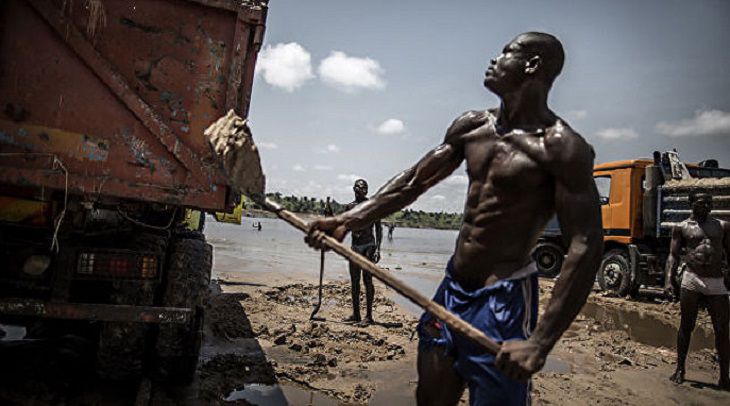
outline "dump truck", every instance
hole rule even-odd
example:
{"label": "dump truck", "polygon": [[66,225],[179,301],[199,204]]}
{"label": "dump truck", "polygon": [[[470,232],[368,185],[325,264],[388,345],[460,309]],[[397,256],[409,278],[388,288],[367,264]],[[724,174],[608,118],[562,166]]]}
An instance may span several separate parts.
{"label": "dump truck", "polygon": [[[683,164],[675,150],[662,153],[656,151],[652,159],[625,160],[603,163],[595,166],[593,172],[600,198],[604,236],[603,257],[597,276],[597,281],[601,289],[615,292],[621,296],[638,294],[640,288],[659,288],[665,285],[665,263],[668,256],[673,226],[689,217],[691,213],[688,197],[691,192],[705,192],[713,196],[713,216],[730,222],[730,169],[720,168],[716,160],[708,160],[693,164]],[[562,237],[557,219],[553,218],[548,224],[533,252],[533,256],[541,273],[552,278],[559,273],[566,253],[567,244]]]}
{"label": "dump truck", "polygon": [[0,2],[0,208],[0,323],[26,326],[26,339],[76,333],[94,343],[98,370],[103,377],[120,380],[145,373],[162,380],[189,381],[196,370],[212,263],[212,249],[201,230],[204,213],[232,212],[239,202],[203,134],[207,126],[231,109],[244,118],[248,114],[256,59],[264,36],[267,7],[265,0],[153,0],[132,2],[124,0],[7,0]]}

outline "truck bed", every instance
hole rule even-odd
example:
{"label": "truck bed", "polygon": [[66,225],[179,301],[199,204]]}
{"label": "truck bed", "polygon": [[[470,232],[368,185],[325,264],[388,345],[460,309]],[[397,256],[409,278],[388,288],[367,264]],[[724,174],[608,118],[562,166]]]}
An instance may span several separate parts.
{"label": "truck bed", "polygon": [[222,0],[71,1],[55,0],[7,0],[0,2],[0,119],[0,192],[4,186],[29,186],[60,190],[95,198],[110,197],[162,203],[219,211],[231,209],[233,205],[230,189],[203,136],[203,129],[230,109],[245,117],[248,111],[256,56],[263,38],[266,10],[265,2]]}

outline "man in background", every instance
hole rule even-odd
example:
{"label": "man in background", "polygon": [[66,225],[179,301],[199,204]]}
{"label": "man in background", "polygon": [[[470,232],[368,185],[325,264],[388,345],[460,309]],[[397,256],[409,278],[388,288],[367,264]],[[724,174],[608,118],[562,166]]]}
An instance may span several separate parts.
{"label": "man in background", "polygon": [[[351,280],[351,289],[353,310],[353,314],[345,321],[367,325],[374,323],[372,312],[375,292],[372,275],[367,271],[363,270],[353,262],[349,262],[349,269]],[[362,255],[375,263],[379,262],[380,258],[380,250],[382,238],[382,223],[378,220],[367,224],[362,227],[352,231],[352,237],[351,248],[356,252]],[[367,182],[363,179],[357,179],[354,184],[353,189],[355,196],[355,200],[345,206],[345,210],[350,210],[354,208],[367,200],[368,186]],[[366,314],[364,322],[361,318],[360,309],[360,283],[361,275],[365,286],[366,306]]]}
{"label": "man in background", "polygon": [[695,327],[700,302],[705,301],[714,328],[716,347],[720,365],[719,387],[725,390],[730,390],[730,377],[728,371],[730,360],[730,340],[729,336],[730,304],[722,270],[724,249],[726,257],[730,258],[730,223],[715,218],[710,215],[712,207],[712,196],[708,194],[690,192],[689,199],[692,211],[690,217],[677,225],[673,229],[669,256],[667,260],[667,275],[665,286],[667,293],[672,294],[673,287],[682,248],[687,248],[687,253],[685,257],[686,267],[681,279],[680,298],[681,319],[677,340],[677,364],[676,371],[669,379],[678,384],[684,383],[685,371],[685,363],[692,333]]}

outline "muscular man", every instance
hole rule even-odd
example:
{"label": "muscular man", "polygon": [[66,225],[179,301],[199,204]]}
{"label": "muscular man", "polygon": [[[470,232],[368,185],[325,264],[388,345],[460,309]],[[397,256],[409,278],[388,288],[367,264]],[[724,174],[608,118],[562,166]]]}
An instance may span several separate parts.
{"label": "muscular man", "polygon": [[[349,270],[351,278],[351,289],[353,310],[353,314],[345,321],[359,323],[361,322],[360,309],[360,282],[361,274],[365,286],[366,300],[366,315],[364,323],[366,325],[374,323],[372,312],[375,291],[371,274],[363,270],[353,262],[349,262]],[[358,253],[376,263],[380,260],[380,249],[382,238],[382,226],[379,219],[374,219],[374,221],[368,223],[352,232],[351,248]],[[353,189],[355,196],[355,200],[345,206],[345,210],[350,210],[367,201],[368,183],[363,179],[357,179],[354,184]],[[376,233],[373,236],[373,227]]]}
{"label": "muscular man", "polygon": [[[448,176],[465,161],[469,180],[464,210],[464,218],[452,257],[434,299],[503,345],[496,358],[465,337],[455,334],[427,313],[422,316],[419,325],[418,383],[417,398],[419,404],[449,405],[457,403],[468,384],[472,404],[524,404],[529,398],[529,378],[543,367],[548,354],[581,309],[591,289],[600,260],[602,237],[599,198],[592,175],[594,154],[590,145],[547,106],[548,91],[563,66],[564,53],[561,43],[552,35],[531,32],[518,35],[487,68],[484,85],[501,98],[500,108],[483,111],[470,111],[457,118],[447,131],[443,143],[428,153],[416,164],[388,181],[372,198],[351,210],[332,218],[312,222],[307,240],[316,248],[322,246],[322,230],[341,240],[348,230],[356,230],[409,204],[431,187]],[[531,263],[530,253],[546,223],[556,211],[569,248],[559,279],[538,325],[537,318],[538,289],[535,264]]]}
{"label": "muscular man", "polygon": [[669,378],[678,385],[684,381],[686,356],[688,351],[692,332],[695,326],[700,300],[705,300],[712,321],[715,333],[715,342],[720,364],[720,376],[718,384],[722,389],[730,390],[730,379],[728,372],[730,357],[730,341],[729,337],[730,305],[722,271],[723,250],[730,259],[730,223],[709,216],[712,206],[712,196],[702,193],[690,193],[689,199],[692,210],[690,217],[673,228],[669,257],[666,264],[667,276],[665,287],[669,294],[673,289],[672,281],[676,278],[677,267],[682,247],[687,249],[685,270],[682,276],[680,295],[681,320],[677,340],[677,363],[676,372]]}

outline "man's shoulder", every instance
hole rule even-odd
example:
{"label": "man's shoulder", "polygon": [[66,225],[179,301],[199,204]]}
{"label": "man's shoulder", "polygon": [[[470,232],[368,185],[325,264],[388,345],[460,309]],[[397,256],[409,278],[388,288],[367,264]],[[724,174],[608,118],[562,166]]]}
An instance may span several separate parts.
{"label": "man's shoulder", "polygon": [[463,113],[454,120],[447,131],[447,139],[460,136],[466,134],[475,129],[480,127],[494,119],[494,110],[491,109],[487,110],[470,110]]}
{"label": "man's shoulder", "polygon": [[557,164],[569,164],[577,162],[590,162],[592,164],[595,154],[593,147],[576,131],[567,123],[563,119],[558,118],[553,126],[547,129],[544,139],[544,143],[546,151],[551,161]]}

